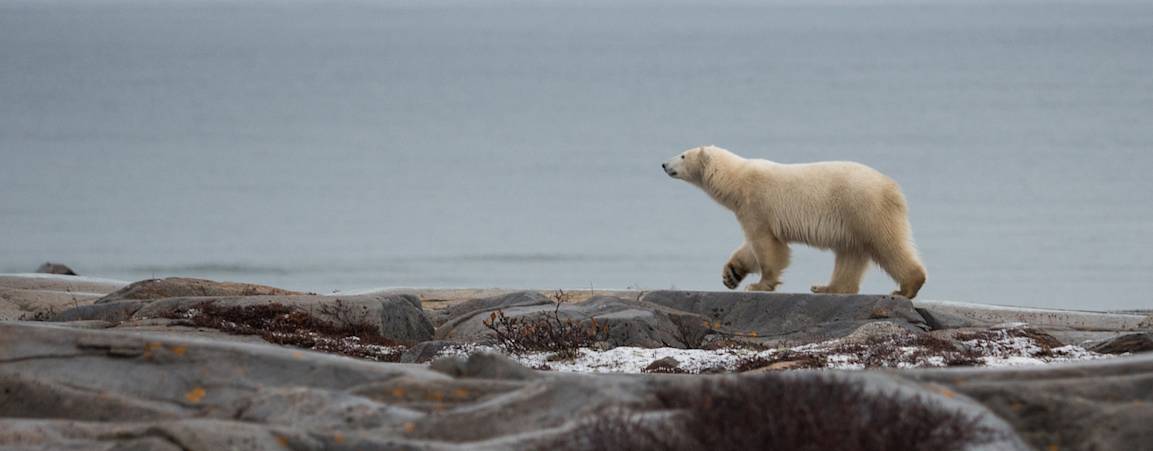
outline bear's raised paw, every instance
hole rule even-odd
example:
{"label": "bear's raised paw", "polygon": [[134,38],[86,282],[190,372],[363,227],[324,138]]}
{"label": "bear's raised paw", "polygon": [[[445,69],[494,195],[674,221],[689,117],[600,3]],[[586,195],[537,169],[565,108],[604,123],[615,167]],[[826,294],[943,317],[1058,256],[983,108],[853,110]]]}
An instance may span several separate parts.
{"label": "bear's raised paw", "polygon": [[724,286],[730,289],[736,289],[744,278],[746,277],[747,273],[738,269],[733,264],[726,264],[722,272],[722,277]]}

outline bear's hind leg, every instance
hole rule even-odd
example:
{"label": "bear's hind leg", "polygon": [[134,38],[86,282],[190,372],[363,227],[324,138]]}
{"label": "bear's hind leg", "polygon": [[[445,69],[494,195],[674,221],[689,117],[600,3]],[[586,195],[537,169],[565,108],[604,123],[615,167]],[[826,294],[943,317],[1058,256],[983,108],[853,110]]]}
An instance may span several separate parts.
{"label": "bear's hind leg", "polygon": [[790,250],[786,244],[775,237],[769,236],[749,241],[760,269],[761,280],[747,287],[747,291],[774,291],[780,283],[780,275],[789,264]]}
{"label": "bear's hind leg", "polygon": [[829,293],[854,294],[859,292],[860,283],[868,267],[869,257],[865,253],[853,251],[840,251],[836,253],[834,270],[828,286],[813,286],[811,289],[813,293]]}
{"label": "bear's hind leg", "polygon": [[736,289],[740,283],[748,274],[760,272],[756,257],[753,252],[751,245],[747,241],[734,251],[725,265],[722,271],[722,279],[724,286],[730,289]]}
{"label": "bear's hind leg", "polygon": [[912,300],[917,294],[926,281],[927,274],[917,255],[916,251],[908,241],[904,241],[900,245],[887,247],[879,247],[873,250],[873,258],[899,285],[899,289],[891,294],[905,297]]}

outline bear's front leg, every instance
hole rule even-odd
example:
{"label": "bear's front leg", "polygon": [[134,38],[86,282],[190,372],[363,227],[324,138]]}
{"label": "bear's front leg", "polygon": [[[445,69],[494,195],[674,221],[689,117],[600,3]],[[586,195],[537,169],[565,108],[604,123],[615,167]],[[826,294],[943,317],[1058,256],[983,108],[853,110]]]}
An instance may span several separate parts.
{"label": "bear's front leg", "polygon": [[751,245],[746,241],[732,253],[722,270],[722,279],[724,286],[730,289],[736,289],[744,278],[749,274],[759,272],[759,267]]}
{"label": "bear's front leg", "polygon": [[790,248],[783,242],[772,236],[748,240],[751,246],[759,267],[762,280],[747,287],[747,291],[774,291],[780,283],[780,276],[784,269],[789,265]]}

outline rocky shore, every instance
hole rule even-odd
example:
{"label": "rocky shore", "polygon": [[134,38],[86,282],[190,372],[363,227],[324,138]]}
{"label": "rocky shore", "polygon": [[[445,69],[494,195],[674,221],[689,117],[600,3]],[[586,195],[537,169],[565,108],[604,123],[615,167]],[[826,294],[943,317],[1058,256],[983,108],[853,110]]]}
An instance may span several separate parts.
{"label": "rocky shore", "polygon": [[55,274],[0,274],[0,449],[542,449],[692,449],[707,448],[856,449],[1148,449],[1153,446],[1153,395],[1152,319],[1147,312],[1076,312],[909,300],[892,296],[663,291],[387,290],[319,295],[251,284],[175,278],[130,283],[69,275],[58,267]]}

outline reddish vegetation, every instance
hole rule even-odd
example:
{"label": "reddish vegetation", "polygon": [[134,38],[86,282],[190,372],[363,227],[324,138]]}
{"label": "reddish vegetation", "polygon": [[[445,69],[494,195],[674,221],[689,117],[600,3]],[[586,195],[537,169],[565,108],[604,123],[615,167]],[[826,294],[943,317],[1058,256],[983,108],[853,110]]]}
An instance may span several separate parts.
{"label": "reddish vegetation", "polygon": [[381,336],[376,327],[365,322],[353,320],[347,305],[337,301],[332,307],[323,313],[339,319],[337,323],[327,322],[305,311],[276,303],[241,306],[224,306],[213,303],[206,303],[176,315],[186,319],[196,326],[216,329],[228,333],[242,335],[257,335],[272,343],[378,361],[397,361],[405,348],[402,344]]}

